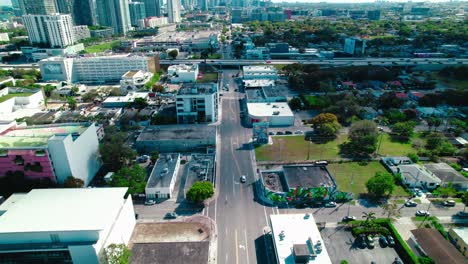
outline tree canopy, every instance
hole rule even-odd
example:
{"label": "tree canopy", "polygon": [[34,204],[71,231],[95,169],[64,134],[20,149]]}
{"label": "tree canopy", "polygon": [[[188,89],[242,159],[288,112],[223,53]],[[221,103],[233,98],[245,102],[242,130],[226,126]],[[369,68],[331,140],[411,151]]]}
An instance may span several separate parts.
{"label": "tree canopy", "polygon": [[395,186],[395,181],[394,177],[390,174],[386,172],[383,173],[379,172],[375,174],[375,176],[371,178],[367,181],[366,186],[368,190],[368,193],[372,195],[377,198],[380,198],[386,195],[391,195],[396,185]]}
{"label": "tree canopy", "polygon": [[131,255],[131,251],[128,249],[126,245],[122,244],[110,244],[105,250],[107,258],[107,260],[109,264],[128,264],[130,260]]}
{"label": "tree canopy", "polygon": [[212,183],[207,181],[200,181],[195,183],[191,186],[191,187],[187,192],[186,196],[189,201],[195,202],[197,203],[202,202],[207,199],[213,196],[214,192],[214,188]]}
{"label": "tree canopy", "polygon": [[146,184],[145,177],[146,179],[146,170],[137,164],[132,167],[123,167],[113,175],[111,183],[111,187],[129,187],[128,193],[132,194],[137,194],[144,193]]}
{"label": "tree canopy", "polygon": [[84,181],[82,179],[73,177],[74,176],[68,176],[64,182],[64,188],[80,188],[84,187]]}
{"label": "tree canopy", "polygon": [[377,128],[376,124],[372,121],[366,120],[361,120],[363,121],[358,121],[352,124],[348,134],[349,140],[347,143],[341,145],[341,151],[345,153],[357,155],[361,156],[364,155],[368,155],[372,153],[376,150],[377,144],[378,135]]}
{"label": "tree canopy", "polygon": [[127,137],[126,133],[117,131],[114,126],[108,126],[105,131],[105,137],[102,144],[100,145],[99,149],[103,162],[107,167],[111,171],[117,171],[123,166],[128,164],[128,162],[136,157],[136,152],[129,147],[125,142]]}

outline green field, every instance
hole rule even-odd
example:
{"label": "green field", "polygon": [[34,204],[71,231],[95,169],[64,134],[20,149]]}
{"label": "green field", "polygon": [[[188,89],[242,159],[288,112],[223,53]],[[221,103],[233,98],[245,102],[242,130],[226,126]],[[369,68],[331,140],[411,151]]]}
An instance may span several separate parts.
{"label": "green field", "polygon": [[[356,162],[341,163],[333,163],[328,165],[327,167],[329,171],[335,179],[337,183],[339,190],[354,193],[356,198],[360,194],[368,193],[365,185],[369,178],[373,177],[377,172],[387,172],[381,163],[376,161],[365,163],[364,165]],[[393,196],[409,196],[401,186],[397,186],[394,191]]]}
{"label": "green field", "polygon": [[198,83],[202,83],[217,82],[218,78],[218,74],[216,73],[204,73],[202,79],[198,79],[197,81]]}
{"label": "green field", "polygon": [[[336,140],[321,144],[306,141],[302,135],[300,136],[277,136],[273,137],[273,145],[264,145],[255,149],[256,157],[258,161],[284,161],[307,160],[331,160],[341,158],[339,154],[339,145],[347,140],[347,135],[339,135]],[[379,155],[392,156],[400,156],[409,154],[418,152],[411,146],[411,143],[394,142],[387,134],[382,134],[381,138],[379,138],[379,143],[381,139],[380,147],[378,151]]]}
{"label": "green field", "polygon": [[116,43],[120,42],[118,41],[110,41],[112,42],[107,42],[98,44],[85,47],[85,52],[88,53],[96,53],[112,50],[112,46]]}

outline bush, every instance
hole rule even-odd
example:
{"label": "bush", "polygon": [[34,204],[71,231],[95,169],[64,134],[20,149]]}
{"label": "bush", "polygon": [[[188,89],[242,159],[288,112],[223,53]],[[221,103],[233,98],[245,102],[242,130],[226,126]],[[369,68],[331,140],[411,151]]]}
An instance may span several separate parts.
{"label": "bush", "polygon": [[462,170],[461,166],[455,163],[451,163],[450,166],[454,169],[458,171],[461,171]]}
{"label": "bush", "polygon": [[419,162],[419,156],[417,154],[413,153],[409,153],[408,156],[411,160],[411,161],[415,163]]}
{"label": "bush", "polygon": [[340,263],[341,264],[347,264],[349,263],[345,260],[341,260]]}
{"label": "bush", "polygon": [[390,233],[388,229],[384,227],[377,225],[372,227],[360,226],[354,227],[352,228],[352,232],[353,236],[358,236],[361,234],[378,234],[389,235]]}
{"label": "bush", "polygon": [[202,202],[207,199],[213,196],[214,192],[214,188],[212,183],[210,182],[205,181],[201,181],[193,184],[191,188],[187,192],[186,196],[189,201],[196,202]]}

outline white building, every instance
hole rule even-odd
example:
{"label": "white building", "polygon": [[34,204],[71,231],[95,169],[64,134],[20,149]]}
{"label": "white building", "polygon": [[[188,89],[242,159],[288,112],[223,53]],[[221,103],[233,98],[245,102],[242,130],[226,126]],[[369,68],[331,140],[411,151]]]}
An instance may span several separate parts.
{"label": "white building", "polygon": [[217,83],[209,83],[205,84],[187,84],[180,88],[178,93],[176,96],[177,123],[182,124],[205,123],[216,122],[218,118],[218,103],[219,101],[217,87]]}
{"label": "white building", "polygon": [[123,76],[120,82],[121,90],[122,94],[126,94],[129,92],[134,92],[138,90],[144,88],[145,84],[149,82],[153,76],[153,73],[139,70],[138,71],[134,70],[126,72]]}
{"label": "white building", "polygon": [[155,56],[151,57],[129,54],[122,54],[120,55],[83,57],[71,58],[55,57],[46,59],[39,62],[43,80],[46,81],[63,81],[89,83],[97,83],[120,82],[122,75],[129,71],[136,70],[155,72],[159,67],[159,62]]}
{"label": "white building", "polygon": [[0,41],[5,42],[9,42],[10,40],[8,33],[0,33]]}
{"label": "white building", "polygon": [[36,189],[24,194],[13,194],[0,207],[0,259],[9,263],[42,263],[49,262],[83,264],[92,264],[105,263],[105,249],[111,244],[128,244],[135,225],[135,217],[131,195],[126,198],[127,188],[84,188],[80,189]]}
{"label": "white building", "polygon": [[294,114],[289,107],[288,103],[284,102],[276,102],[274,103],[247,103],[247,107],[249,118],[250,123],[263,122],[269,122],[270,126],[294,126]]}
{"label": "white building", "polygon": [[244,78],[245,80],[260,79],[269,79],[276,80],[278,79],[277,70],[274,66],[270,65],[261,65],[257,66],[243,66],[243,72]]}
{"label": "white building", "polygon": [[55,14],[53,15],[25,15],[22,17],[26,28],[28,32],[29,40],[31,44],[37,44],[39,43],[48,44],[52,47],[60,47],[62,48],[74,44],[76,41],[74,36],[73,23],[72,18],[70,14]]}
{"label": "white building", "polygon": [[148,17],[144,19],[139,19],[138,22],[138,27],[141,28],[155,28],[161,26],[166,25],[169,23],[167,17],[156,17],[152,16],[154,17]]}
{"label": "white building", "polygon": [[414,164],[409,158],[405,157],[387,157],[382,159],[382,163],[395,175],[401,175],[403,184],[410,188],[419,188],[423,189],[432,190],[436,188],[440,185],[442,181],[433,173],[425,167],[419,164]]}
{"label": "white building", "polygon": [[169,23],[177,23],[181,22],[181,0],[167,0],[167,7],[168,19]]}
{"label": "white building", "polygon": [[145,189],[146,198],[149,199],[161,199],[159,198],[167,199],[171,198],[175,183],[176,182],[179,169],[180,161],[180,154],[161,154],[154,167],[151,173],[146,186]]}
{"label": "white building", "polygon": [[332,262],[325,246],[324,240],[322,238],[312,214],[285,214],[281,215],[270,215],[272,235],[274,243],[273,243],[276,253],[277,263],[282,264],[307,263],[312,264],[331,264]]}
{"label": "white building", "polygon": [[78,41],[89,38],[91,37],[89,27],[85,25],[78,25],[73,27],[73,32],[75,39],[75,41]]}
{"label": "white building", "polygon": [[[0,90],[0,121],[11,121],[27,116],[31,116],[41,111],[44,107],[44,95],[42,90],[36,90],[17,88],[12,88],[11,87]],[[16,95],[11,98],[11,94]]]}
{"label": "white building", "polygon": [[148,98],[148,92],[131,92],[124,96],[110,96],[105,99],[102,103],[102,107],[109,108],[125,107],[126,106],[131,103],[137,98],[149,99]]}
{"label": "white building", "polygon": [[179,65],[173,65],[169,66],[167,72],[168,78],[170,78],[171,83],[189,83],[196,82],[199,73],[199,69],[198,64],[193,64],[189,65],[185,64],[181,64]]}

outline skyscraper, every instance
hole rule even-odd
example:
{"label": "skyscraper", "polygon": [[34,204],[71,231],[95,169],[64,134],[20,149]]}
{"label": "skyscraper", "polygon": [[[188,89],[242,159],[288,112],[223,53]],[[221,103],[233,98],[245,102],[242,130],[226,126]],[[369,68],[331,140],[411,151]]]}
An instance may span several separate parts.
{"label": "skyscraper", "polygon": [[47,44],[53,47],[60,47],[62,48],[74,44],[75,40],[73,32],[73,22],[70,14],[56,14],[54,15],[25,15],[22,17],[26,28],[28,32],[29,40],[31,44]]}
{"label": "skyscraper", "polygon": [[19,0],[19,5],[20,3],[21,8],[23,8],[23,14],[45,15],[58,13],[57,12],[56,1],[54,0]]}
{"label": "skyscraper", "polygon": [[96,0],[96,5],[98,20],[99,25],[112,27],[115,34],[126,34],[131,28],[129,8],[128,0]]}
{"label": "skyscraper", "polygon": [[129,8],[131,23],[132,26],[137,27],[138,25],[138,20],[146,18],[145,8],[144,3],[140,2],[130,2],[129,4]]}
{"label": "skyscraper", "polygon": [[94,25],[96,21],[95,20],[94,7],[93,0],[56,0],[58,12],[62,14],[71,14],[74,22],[77,25]]}
{"label": "skyscraper", "polygon": [[159,17],[161,16],[161,0],[144,0],[145,9],[146,17],[150,17],[154,16]]}
{"label": "skyscraper", "polygon": [[180,0],[167,0],[167,7],[168,17],[169,23],[179,23],[181,20],[181,5]]}
{"label": "skyscraper", "polygon": [[23,15],[23,9],[25,8],[21,8],[21,4],[19,0],[11,0],[13,11],[15,15],[15,16],[19,16]]}

